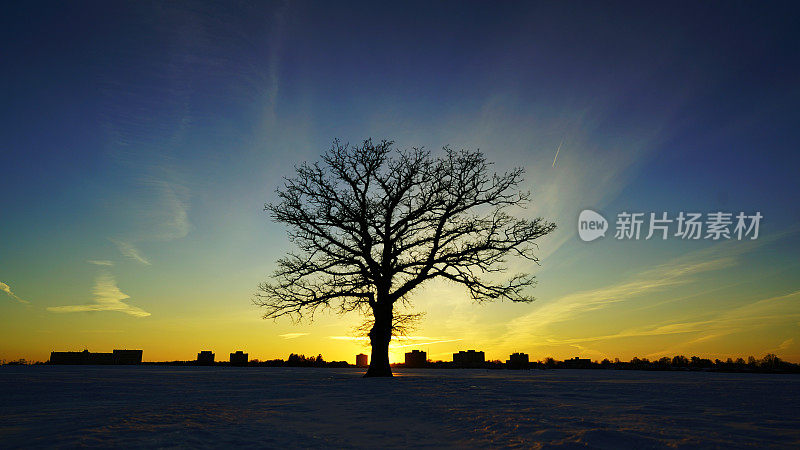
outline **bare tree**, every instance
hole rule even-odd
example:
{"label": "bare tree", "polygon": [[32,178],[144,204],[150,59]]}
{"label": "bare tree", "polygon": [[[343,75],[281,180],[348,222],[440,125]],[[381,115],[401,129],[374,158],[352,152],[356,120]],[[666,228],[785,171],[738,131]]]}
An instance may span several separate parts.
{"label": "bare tree", "polygon": [[365,141],[359,147],[343,144],[337,140],[318,163],[299,165],[293,178],[285,178],[284,187],[277,189],[278,203],[265,205],[273,220],[288,225],[290,239],[298,249],[280,260],[272,281],[260,284],[254,302],[267,310],[263,318],[272,319],[287,315],[296,321],[323,308],[334,308],[341,312],[360,311],[369,317],[372,354],[367,376],[391,376],[388,348],[394,329],[415,317],[405,315],[397,316],[396,303],[407,301],[413,290],[429,280],[440,278],[464,285],[476,302],[504,299],[516,302],[528,302],[534,299],[525,291],[535,282],[532,275],[516,274],[499,283],[497,273],[506,271],[506,257],[513,255],[538,262],[533,253],[534,240],[554,230],[556,225],[541,218],[530,220],[515,218],[508,213],[510,208],[528,204],[530,194],[519,190],[524,169],[518,168],[502,174],[489,173],[489,164],[480,151],[454,151],[445,147],[442,154],[435,157],[423,149],[394,150],[392,141]]}

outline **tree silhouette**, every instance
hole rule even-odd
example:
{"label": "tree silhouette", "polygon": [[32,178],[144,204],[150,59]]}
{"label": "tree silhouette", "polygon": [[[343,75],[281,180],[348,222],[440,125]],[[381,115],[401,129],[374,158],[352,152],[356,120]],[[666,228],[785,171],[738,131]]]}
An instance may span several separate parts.
{"label": "tree silhouette", "polygon": [[507,210],[529,203],[529,194],[518,189],[524,169],[518,168],[502,174],[489,173],[489,164],[480,151],[454,151],[446,147],[437,158],[424,149],[395,150],[392,141],[384,140],[374,145],[370,138],[357,147],[335,141],[319,162],[297,166],[295,177],[285,178],[283,187],[277,190],[278,203],[265,205],[273,220],[288,225],[290,239],[298,250],[279,260],[272,281],[261,283],[253,302],[267,309],[264,318],[290,317],[295,321],[314,314],[320,308],[336,308],[340,312],[359,311],[369,317],[372,354],[367,376],[391,376],[388,347],[394,331],[414,316],[395,312],[397,302],[407,302],[412,291],[427,281],[436,278],[446,279],[465,286],[475,301],[504,299],[516,302],[526,302],[534,300],[525,290],[535,282],[532,276],[520,273],[498,283],[496,274],[506,271],[506,256],[513,255],[539,262],[533,253],[534,240],[554,230],[555,225],[541,218],[530,220],[515,218]]}

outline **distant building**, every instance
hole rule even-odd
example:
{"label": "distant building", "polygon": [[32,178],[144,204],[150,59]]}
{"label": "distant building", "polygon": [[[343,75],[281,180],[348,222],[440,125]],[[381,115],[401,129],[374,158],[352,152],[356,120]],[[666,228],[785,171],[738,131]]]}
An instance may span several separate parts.
{"label": "distant building", "polygon": [[514,353],[509,356],[509,360],[506,361],[506,367],[509,369],[525,369],[529,368],[529,355],[524,353]]}
{"label": "distant building", "polygon": [[485,355],[483,351],[467,350],[469,351],[461,351],[453,354],[453,363],[455,367],[468,368],[473,368],[482,367],[485,362]]}
{"label": "distant building", "polygon": [[368,367],[369,363],[368,362],[368,355],[362,353],[357,355],[356,356],[356,366],[359,367]]}
{"label": "distant building", "polygon": [[80,352],[51,352],[50,364],[73,365],[101,365],[124,364],[141,364],[143,350],[115,350],[111,353],[95,353],[85,350]]}
{"label": "distant building", "polygon": [[132,365],[137,364],[141,364],[143,351],[141,350],[127,350],[129,349],[118,350],[114,349],[112,354],[113,360],[113,364]]}
{"label": "distant building", "polygon": [[405,367],[416,368],[425,367],[427,363],[427,357],[426,352],[418,350],[413,350],[410,352],[405,353]]}
{"label": "distant building", "polygon": [[51,352],[50,363],[55,364],[79,365],[86,364],[113,364],[113,353],[93,353],[85,350],[80,352]]}
{"label": "distant building", "polygon": [[202,351],[197,354],[197,363],[200,365],[213,365],[215,361],[215,354],[211,351]]}
{"label": "distant building", "polygon": [[571,359],[564,360],[563,364],[564,368],[576,369],[580,369],[591,368],[591,359],[582,359],[578,357],[575,357]]}
{"label": "distant building", "polygon": [[249,355],[241,351],[237,351],[234,353],[230,353],[230,365],[235,366],[247,366],[249,359]]}

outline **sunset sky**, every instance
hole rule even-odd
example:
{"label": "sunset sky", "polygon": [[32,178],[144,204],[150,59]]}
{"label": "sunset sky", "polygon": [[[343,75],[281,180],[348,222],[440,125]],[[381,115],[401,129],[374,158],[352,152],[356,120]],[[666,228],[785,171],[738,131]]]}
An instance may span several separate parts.
{"label": "sunset sky", "polygon": [[[116,2],[9,2],[0,7],[3,68],[0,143],[0,359],[47,360],[52,350],[142,348],[145,360],[192,360],[200,350],[214,350],[219,360],[240,349],[259,359],[286,358],[291,351],[354,363],[355,354],[370,350],[353,332],[361,317],[322,313],[312,324],[265,320],[250,300],[290,246],[283,226],[272,222],[262,208],[297,163],[317,160],[335,138],[356,143],[368,137],[394,139],[398,147],[423,146],[435,153],[444,146],[482,150],[498,171],[522,165],[534,203],[519,215],[554,220],[559,229],[539,242],[541,266],[512,261],[513,269],[536,273],[535,303],[472,303],[463,288],[442,282],[428,284],[414,295],[414,311],[427,313],[416,332],[392,343],[392,362],[417,347],[434,359],[450,360],[453,351],[483,349],[488,359],[506,359],[512,351],[528,352],[533,360],[579,356],[594,359],[695,355],[714,358],[772,354],[800,363],[800,35],[796,3],[702,2],[689,8],[626,3],[569,2],[519,3],[426,2],[379,6],[369,3],[276,3]],[[762,214],[757,240],[614,239],[614,221],[619,212]],[[613,229],[603,238],[587,243],[578,238],[577,215],[586,208],[604,214]]]}

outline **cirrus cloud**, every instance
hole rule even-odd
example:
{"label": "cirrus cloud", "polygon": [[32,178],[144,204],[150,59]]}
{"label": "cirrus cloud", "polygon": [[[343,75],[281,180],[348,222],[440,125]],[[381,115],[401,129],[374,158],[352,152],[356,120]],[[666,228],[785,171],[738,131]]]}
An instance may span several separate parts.
{"label": "cirrus cloud", "polygon": [[284,339],[294,339],[300,337],[309,335],[309,333],[302,332],[298,332],[296,333],[288,333],[280,335],[278,336],[283,338]]}
{"label": "cirrus cloud", "polygon": [[151,265],[150,261],[142,255],[138,249],[132,244],[128,242],[118,240],[111,238],[110,240],[116,245],[119,250],[123,255],[144,265]]}
{"label": "cirrus cloud", "polygon": [[94,265],[103,266],[112,266],[114,265],[113,261],[107,260],[87,260],[87,262]]}
{"label": "cirrus cloud", "polygon": [[29,302],[19,297],[13,292],[8,284],[1,282],[0,283],[0,291],[4,292],[8,295],[20,302],[25,304],[29,303]]}
{"label": "cirrus cloud", "polygon": [[46,310],[57,313],[84,312],[101,311],[115,311],[138,317],[146,317],[151,315],[150,313],[123,301],[131,297],[123,292],[118,288],[115,278],[111,275],[107,273],[101,273],[95,280],[95,285],[93,291],[94,297],[94,303],[75,305],[48,307]]}

